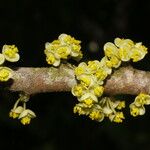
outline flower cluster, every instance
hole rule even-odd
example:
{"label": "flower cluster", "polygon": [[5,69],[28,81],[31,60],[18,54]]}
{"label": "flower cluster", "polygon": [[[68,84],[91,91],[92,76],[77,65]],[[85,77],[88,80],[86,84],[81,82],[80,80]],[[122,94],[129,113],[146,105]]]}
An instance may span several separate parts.
{"label": "flower cluster", "polygon": [[[29,109],[26,109],[26,103],[29,99],[29,95],[28,95],[24,93],[25,94],[20,94],[20,96],[18,100],[16,102],[13,108],[10,112],[9,115],[11,118],[16,119],[16,118],[20,119],[20,120],[23,125],[27,125],[30,124],[31,119],[36,117],[35,113]],[[23,104],[23,106],[18,106],[18,105],[21,101]]]}
{"label": "flower cluster", "polygon": [[123,101],[119,101],[112,99],[108,97],[104,97],[102,98],[101,98],[99,102],[95,103],[90,107],[86,107],[88,106],[83,102],[78,103],[74,108],[74,113],[78,113],[80,115],[86,115],[93,120],[95,120],[99,122],[104,121],[102,120],[106,117],[110,119],[109,120],[113,122],[120,123],[123,121],[124,117],[124,115],[122,111],[117,111],[120,110],[123,108],[125,108],[125,102]]}
{"label": "flower cluster", "polygon": [[[107,56],[110,60],[112,62],[112,66],[114,61],[117,64],[113,67],[115,67],[120,64],[120,61],[126,62],[132,60],[134,62],[140,61],[140,60],[144,58],[147,53],[147,49],[144,45],[143,46],[141,42],[137,43],[135,43],[131,40],[129,39],[125,39],[115,38],[114,43],[114,44],[110,42],[107,42],[104,46],[104,50],[105,56]],[[112,59],[114,60],[111,60]]]}
{"label": "flower cluster", "polygon": [[[104,81],[107,77],[107,76],[111,74],[113,68],[118,68],[121,64],[121,62],[126,62],[131,60],[134,62],[136,62],[144,58],[144,57],[147,53],[147,48],[140,43],[134,43],[133,41],[129,39],[125,39],[115,38],[114,43],[108,42],[104,45],[104,51],[105,55],[101,60],[101,61],[96,60],[94,61],[89,61],[87,64],[83,62],[78,65],[79,66],[75,68],[75,74],[77,81],[77,85],[75,85],[72,89],[72,94],[77,97],[77,98],[79,102],[74,108],[74,113],[79,113],[79,115],[87,115],[93,120],[103,121],[104,117],[108,117],[110,120],[119,123],[123,121],[124,117],[123,112],[119,111],[120,112],[116,111],[116,109],[120,109],[120,110],[125,107],[125,102],[123,101],[112,101],[111,98],[105,97],[102,96],[104,91],[104,86],[103,88]],[[143,105],[132,104],[130,108],[135,110],[135,106],[141,108],[138,109],[144,108]],[[148,104],[148,101],[147,103],[145,102],[144,104]],[[141,114],[141,111],[138,113]]]}
{"label": "flower cluster", "polygon": [[97,60],[93,61],[89,61],[87,64],[83,62],[79,64],[79,66],[75,68],[75,73],[78,83],[72,89],[72,94],[77,97],[77,98],[79,102],[74,108],[74,113],[79,113],[79,115],[87,115],[93,120],[101,121],[105,118],[103,117],[108,117],[110,120],[118,123],[122,122],[122,119],[124,119],[123,113],[122,112],[118,112],[114,109],[121,109],[125,107],[125,105],[124,101],[112,101],[111,98],[106,97],[102,97],[104,90],[104,86],[103,88],[104,81],[107,77],[112,72],[112,68],[108,65],[107,64],[108,59],[105,57],[100,61]]}
{"label": "flower cluster", "polygon": [[83,103],[88,106],[86,107],[91,107],[93,103],[97,103],[98,101],[98,97],[101,97],[103,93],[104,89],[102,85],[103,85],[103,81],[107,76],[109,72],[108,73],[109,68],[104,68],[100,69],[102,63],[96,60],[94,61],[89,61],[88,64],[87,64],[83,62],[79,64],[79,66],[75,68],[75,74],[78,81],[78,84],[73,87],[72,90],[72,94],[78,98],[78,101]]}
{"label": "flower cluster", "polygon": [[[116,100],[115,98],[111,97],[103,97],[104,89],[104,84],[107,77],[111,75],[112,71],[120,66],[122,62],[127,62],[131,60],[135,62],[142,60],[148,52],[146,47],[140,42],[136,43],[129,39],[125,39],[115,38],[114,43],[108,42],[103,46],[105,56],[99,61],[98,60],[90,61],[86,63],[82,62],[75,68],[74,72],[77,80],[77,84],[72,88],[72,94],[77,97],[78,101],[74,108],[74,113],[78,113],[80,115],[85,115],[94,120],[101,122],[104,118],[108,118],[111,122],[122,123],[125,118],[122,109],[125,108],[125,101]],[[45,49],[44,52],[46,56],[47,63],[56,67],[59,66],[61,61],[65,61],[70,58],[72,58],[78,61],[82,58],[81,45],[80,47],[81,41],[77,40],[69,35],[65,34],[61,34],[57,39],[50,43],[48,41],[45,45]],[[13,62],[17,62],[20,58],[18,52],[18,48],[14,45],[4,45],[0,54],[0,81],[8,81],[12,76],[12,72],[13,72],[10,68],[3,66],[5,61]],[[9,116],[14,119],[18,118],[23,125],[27,125],[30,124],[31,119],[36,117],[35,113],[31,110],[26,108],[26,103],[29,99],[29,95],[22,93],[11,110]],[[133,117],[145,114],[145,109],[144,105],[150,105],[150,95],[143,93],[141,93],[136,97],[134,102],[130,104],[130,112]],[[18,104],[22,103],[22,105]]]}
{"label": "flower cluster", "polygon": [[10,68],[6,67],[3,66],[4,62],[7,61],[12,62],[16,62],[18,61],[20,57],[18,53],[18,48],[14,45],[4,45],[2,49],[2,53],[0,53],[0,81],[2,82],[4,81],[8,81],[12,76],[12,72],[13,72]]}
{"label": "flower cluster", "polygon": [[145,109],[144,105],[150,105],[150,95],[143,93],[141,93],[136,97],[134,102],[130,104],[130,114],[135,117],[139,115],[144,115],[145,113]]}
{"label": "flower cluster", "polygon": [[71,57],[75,59],[76,60],[80,60],[82,57],[82,52],[80,51],[81,47],[80,45],[81,41],[77,40],[73,37],[72,37],[69,35],[65,34],[61,34],[58,38],[59,39],[55,40],[52,42],[51,43],[47,42],[45,45],[45,49],[44,51],[46,55],[46,60],[48,64],[55,66],[59,66],[60,64],[61,59],[64,60],[69,59]]}
{"label": "flower cluster", "polygon": [[[2,53],[0,53],[0,80],[1,82],[8,81],[12,76],[13,69],[12,71],[10,68],[3,66],[4,62],[7,61],[12,62],[16,62],[20,59],[20,55],[18,53],[18,48],[14,45],[4,45],[2,49]],[[22,124],[25,125],[30,123],[31,119],[32,118],[36,117],[35,113],[29,109],[26,109],[26,102],[28,101],[29,97],[28,95],[24,94],[20,94],[20,97],[16,102],[13,108],[8,115],[14,119],[16,118],[20,119]],[[18,106],[18,105],[21,101],[23,104],[23,106]]]}

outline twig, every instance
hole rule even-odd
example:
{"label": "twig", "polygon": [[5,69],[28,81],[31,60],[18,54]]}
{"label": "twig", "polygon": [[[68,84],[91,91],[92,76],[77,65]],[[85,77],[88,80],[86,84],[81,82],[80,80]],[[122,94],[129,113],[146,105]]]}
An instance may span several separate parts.
{"label": "twig", "polygon": [[[35,68],[21,67],[16,71],[14,71],[13,76],[13,82],[8,88],[9,90],[14,91],[22,91],[28,94],[33,94],[45,92],[53,92],[70,91],[72,87],[76,84],[76,81],[74,73],[74,67],[70,65],[62,65],[58,68],[51,67],[47,68]],[[142,92],[146,93],[150,93],[150,72],[143,71],[135,69],[129,66],[127,67],[122,67],[119,69],[114,71],[114,73],[107,79],[104,88],[105,86],[105,93],[110,95],[121,94],[127,94],[136,95]]]}

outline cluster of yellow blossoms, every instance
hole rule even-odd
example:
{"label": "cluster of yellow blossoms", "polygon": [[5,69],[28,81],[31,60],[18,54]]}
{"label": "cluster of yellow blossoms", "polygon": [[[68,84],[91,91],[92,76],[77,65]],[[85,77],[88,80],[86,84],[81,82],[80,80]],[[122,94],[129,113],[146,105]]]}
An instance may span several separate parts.
{"label": "cluster of yellow blossoms", "polygon": [[[18,53],[18,48],[14,45],[4,45],[2,49],[2,53],[0,53],[0,82],[4,82],[9,80],[12,76],[13,70],[8,67],[3,66],[4,62],[7,61],[12,62],[16,62],[20,59],[20,55]],[[30,123],[31,119],[32,118],[36,117],[35,113],[29,109],[26,109],[26,102],[28,101],[29,97],[28,95],[24,94],[20,94],[20,97],[16,102],[13,108],[14,109],[11,109],[9,116],[13,118],[14,119],[16,118],[20,119],[22,124],[25,125]],[[18,106],[18,105],[20,102],[23,103],[23,106]]]}
{"label": "cluster of yellow blossoms", "polygon": [[[14,119],[19,118],[17,119],[21,119],[20,120],[23,125],[27,125],[30,124],[31,119],[36,117],[35,113],[29,109],[26,109],[26,103],[29,99],[29,95],[22,93],[24,94],[20,94],[20,96],[18,100],[16,102],[13,108],[13,110],[12,108],[9,114],[9,116],[13,118]],[[18,106],[18,105],[20,102],[23,103],[23,106]]]}
{"label": "cluster of yellow blossoms", "polygon": [[140,93],[135,99],[135,101],[131,104],[130,105],[130,111],[131,115],[135,117],[139,115],[144,115],[145,113],[145,109],[144,105],[150,105],[150,95],[144,93]]}
{"label": "cluster of yellow blossoms", "polygon": [[[107,76],[111,74],[113,68],[118,68],[121,64],[121,62],[126,62],[131,60],[134,62],[136,62],[144,58],[144,57],[147,53],[147,48],[140,43],[135,43],[131,40],[129,39],[125,39],[115,38],[114,43],[108,42],[104,45],[104,51],[105,55],[101,60],[101,61],[96,60],[94,61],[89,61],[87,64],[83,62],[78,65],[79,66],[75,68],[75,75],[78,82],[77,83],[72,89],[72,94],[77,97],[77,98],[79,102],[74,108],[74,113],[79,113],[79,115],[87,115],[93,120],[101,121],[106,117],[107,117],[112,121],[119,123],[121,123],[124,118],[123,112],[121,111],[116,111],[117,109],[120,110],[125,107],[125,102],[123,101],[117,101],[111,98],[102,96],[104,91],[104,86],[103,88],[104,81],[107,77]],[[145,104],[149,104],[149,103],[148,99],[149,95],[145,96],[143,101],[144,101],[141,105],[137,104],[137,101],[140,101],[142,96],[140,94],[136,99],[134,103],[130,105],[131,113],[133,116],[138,115],[142,115],[144,111],[145,110],[143,105]]]}
{"label": "cluster of yellow blossoms", "polygon": [[107,66],[106,62],[107,60],[105,56],[101,61],[96,61],[98,60],[93,61],[89,61],[88,64],[84,63],[85,62],[80,63],[78,67],[75,68],[75,74],[78,81],[78,84],[73,87],[72,90],[72,94],[77,97],[79,102],[74,108],[74,113],[79,113],[79,115],[87,115],[93,120],[101,121],[105,118],[103,117],[108,117],[111,121],[118,122],[118,123],[123,121],[121,120],[125,118],[122,112],[117,112],[116,109],[120,110],[125,107],[125,102],[123,101],[115,101],[111,98],[107,97],[102,97],[104,90],[104,86],[103,88],[104,81],[107,77],[112,71],[111,67]]}
{"label": "cluster of yellow blossoms", "polygon": [[100,122],[103,121],[104,117],[108,117],[110,121],[116,122],[117,123],[121,123],[123,121],[124,117],[123,112],[117,110],[122,110],[120,109],[125,108],[125,102],[123,101],[118,101],[109,97],[103,97],[96,103],[92,103],[90,107],[84,102],[79,102],[74,108],[74,113],[78,113],[80,115],[85,115],[89,116],[92,120],[95,120]]}
{"label": "cluster of yellow blossoms", "polygon": [[112,66],[113,64],[115,68],[118,68],[119,64],[120,66],[121,61],[126,62],[130,60],[133,60],[131,61],[135,62],[139,61],[144,58],[147,53],[147,49],[144,45],[143,46],[141,42],[137,43],[135,43],[131,40],[129,39],[125,39],[115,38],[114,43],[114,44],[110,42],[107,42],[104,46],[104,52],[106,57],[107,55],[107,59],[108,57],[111,63]]}
{"label": "cluster of yellow blossoms", "polygon": [[[135,62],[139,61],[144,58],[147,53],[147,48],[141,43],[135,43],[129,39],[125,39],[115,38],[114,43],[108,42],[103,46],[105,56],[100,61],[96,60],[87,62],[89,63],[81,62],[75,69],[75,75],[77,80],[77,84],[72,88],[72,94],[77,97],[79,103],[75,105],[74,109],[74,113],[78,113],[80,115],[85,115],[94,120],[101,122],[106,116],[111,122],[121,123],[125,118],[122,109],[125,108],[125,101],[116,100],[115,98],[103,96],[104,90],[104,84],[107,77],[112,73],[112,69],[120,66],[122,62],[127,62],[131,60]],[[46,56],[47,63],[56,67],[60,65],[60,60],[65,61],[70,58],[72,58],[78,61],[82,58],[81,46],[80,45],[81,41],[77,40],[69,35],[65,34],[61,34],[57,39],[50,43],[48,41],[45,45],[45,48],[44,52]],[[14,62],[18,61],[20,57],[18,53],[18,48],[14,45],[4,45],[0,54],[0,81],[8,81],[12,76],[12,71],[9,67],[4,67],[3,65],[5,61]],[[30,123],[31,119],[36,117],[35,113],[29,109],[26,109],[26,103],[29,99],[29,95],[22,93],[9,114],[13,119],[18,118],[24,126]],[[141,93],[136,97],[134,102],[130,104],[130,112],[132,116],[144,115],[145,109],[144,105],[150,105],[150,95],[143,93]],[[20,102],[23,105],[19,105]]]}
{"label": "cluster of yellow blossoms", "polygon": [[80,60],[82,57],[82,52],[80,51],[81,47],[80,45],[81,41],[77,40],[69,35],[65,34],[61,34],[58,38],[59,39],[52,41],[54,42],[49,43],[48,41],[45,45],[45,49],[44,52],[46,55],[46,59],[47,63],[54,66],[58,66],[60,65],[60,61],[63,60],[63,61],[70,58],[71,57],[75,59],[76,60]]}
{"label": "cluster of yellow blossoms", "polygon": [[12,62],[16,62],[18,61],[20,57],[18,53],[18,48],[14,45],[4,45],[2,49],[2,53],[0,53],[0,82],[8,81],[12,76],[12,70],[10,68],[6,67],[3,66],[4,62],[7,61]]}

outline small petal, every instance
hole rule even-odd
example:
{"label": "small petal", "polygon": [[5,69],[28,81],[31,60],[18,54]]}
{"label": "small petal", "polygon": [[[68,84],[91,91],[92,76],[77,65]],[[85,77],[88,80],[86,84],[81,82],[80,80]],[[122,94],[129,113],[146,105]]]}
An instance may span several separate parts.
{"label": "small petal", "polygon": [[25,110],[20,114],[19,119],[24,118],[22,117],[29,116],[31,118],[35,118],[36,116],[34,112],[28,109]]}
{"label": "small petal", "polygon": [[5,59],[4,55],[0,53],[0,65],[2,65],[4,63]]}
{"label": "small petal", "polygon": [[21,56],[17,53],[16,53],[13,58],[11,58],[6,55],[5,54],[5,59],[10,62],[15,62],[19,61],[20,57]]}
{"label": "small petal", "polygon": [[133,62],[136,62],[143,59],[147,53],[147,52],[141,50],[135,47],[131,49],[131,56],[130,56],[132,60],[133,58]]}
{"label": "small petal", "polygon": [[143,106],[139,108],[139,115],[144,115],[145,113],[145,107]]}
{"label": "small petal", "polygon": [[84,101],[86,99],[90,99],[94,101],[94,102],[98,102],[98,100],[96,96],[94,94],[90,93],[85,93],[85,94],[80,97],[82,98],[77,99],[81,102]]}

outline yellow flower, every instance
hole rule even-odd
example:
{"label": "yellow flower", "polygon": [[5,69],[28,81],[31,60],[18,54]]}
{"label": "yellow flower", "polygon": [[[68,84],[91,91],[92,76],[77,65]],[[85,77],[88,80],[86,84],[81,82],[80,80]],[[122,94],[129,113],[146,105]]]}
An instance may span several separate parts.
{"label": "yellow flower", "polygon": [[18,61],[20,58],[19,54],[18,53],[18,48],[14,45],[4,45],[2,49],[2,53],[7,61],[14,62]]}
{"label": "yellow flower", "polygon": [[78,67],[75,68],[75,75],[78,76],[83,75],[81,74],[86,74],[87,72],[87,64],[84,62],[83,62],[79,64]]}
{"label": "yellow flower", "polygon": [[112,72],[112,68],[110,67],[113,65],[110,66],[107,64],[109,60],[108,59],[105,55],[101,60],[100,62],[100,66],[109,76]]}
{"label": "yellow flower", "polygon": [[125,101],[120,101],[117,106],[116,108],[119,110],[122,110],[120,109],[125,108]]}
{"label": "yellow flower", "polygon": [[114,57],[112,56],[118,57],[118,51],[119,51],[117,47],[112,43],[111,42],[107,42],[104,46],[104,50],[105,56],[110,57],[108,58]]}
{"label": "yellow flower", "polygon": [[81,84],[86,87],[88,87],[90,85],[91,81],[91,79],[89,77],[85,76],[84,76],[80,78]]}
{"label": "yellow flower", "polygon": [[9,116],[14,119],[19,117],[19,115],[23,112],[24,108],[21,106],[16,107],[18,108],[14,108],[10,111]]}
{"label": "yellow flower", "polygon": [[118,55],[119,53],[119,57],[122,61],[126,61],[125,62],[130,60],[130,58],[131,48],[134,47],[134,42],[132,40],[128,39],[123,39],[117,38],[114,40],[115,44],[115,45],[119,47],[119,51]]}
{"label": "yellow flower", "polygon": [[86,113],[82,108],[82,107],[77,104],[74,108],[73,111],[74,113],[78,113],[80,115],[85,115]]}
{"label": "yellow flower", "polygon": [[81,41],[77,40],[73,37],[72,37],[69,35],[65,34],[61,34],[58,38],[60,41],[62,45],[66,45],[67,46],[71,49],[70,54],[70,56],[80,59],[82,58],[82,52],[79,50],[81,50],[81,46],[80,45]]}
{"label": "yellow flower", "polygon": [[88,87],[93,85],[95,83],[94,79],[95,80],[93,76],[86,75],[82,75],[77,78],[80,82],[81,84],[82,85],[85,87]]}
{"label": "yellow flower", "polygon": [[99,122],[103,121],[104,117],[104,114],[101,112],[97,110],[93,110],[90,114],[89,117],[93,120],[99,121]]}
{"label": "yellow flower", "polygon": [[95,74],[95,75],[99,81],[100,80],[103,81],[108,75],[106,71],[102,68],[101,68],[97,70]]}
{"label": "yellow flower", "polygon": [[130,104],[129,108],[130,106],[130,114],[135,117],[139,115],[144,115],[145,114],[145,110],[144,106],[138,107],[137,107],[134,103]]}
{"label": "yellow flower", "polygon": [[144,58],[147,53],[147,51],[146,51],[135,47],[131,49],[131,57],[130,55],[131,59],[133,59],[133,62],[136,62]]}
{"label": "yellow flower", "polygon": [[72,50],[74,53],[71,55],[75,55],[75,53],[75,51],[77,55],[80,51],[81,47],[82,46],[73,44],[72,46]]}
{"label": "yellow flower", "polygon": [[116,122],[117,123],[122,123],[123,119],[125,119],[123,112],[116,112],[112,121]]}
{"label": "yellow flower", "polygon": [[36,117],[35,113],[32,111],[28,109],[24,110],[19,116],[18,119],[21,119],[21,123],[24,125],[30,124],[31,119]]}
{"label": "yellow flower", "polygon": [[63,59],[67,59],[68,55],[69,57],[70,51],[71,51],[69,47],[65,46],[63,46],[59,47],[56,51],[56,54],[60,56],[59,57]]}
{"label": "yellow flower", "polygon": [[147,49],[148,48],[143,45],[142,46],[142,42],[138,42],[140,43],[136,43],[135,46],[137,48],[141,51],[146,52],[144,53],[148,53]]}
{"label": "yellow flower", "polygon": [[141,106],[147,104],[145,105],[149,105],[150,103],[150,95],[142,93],[140,93],[135,99],[134,104],[137,106]]}
{"label": "yellow flower", "polygon": [[4,55],[0,53],[0,65],[2,65],[4,63],[5,59]]}
{"label": "yellow flower", "polygon": [[44,49],[45,54],[49,53],[50,52],[55,52],[58,47],[59,49],[60,45],[60,41],[59,40],[55,40],[51,43],[47,42],[45,44],[45,51]]}
{"label": "yellow flower", "polygon": [[79,85],[75,85],[72,89],[72,94],[75,96],[79,97],[83,94],[84,88],[80,83]]}
{"label": "yellow flower", "polygon": [[83,67],[76,67],[75,70],[75,75],[77,76],[83,74],[85,70]]}
{"label": "yellow flower", "polygon": [[90,108],[93,104],[93,100],[90,98],[88,98],[82,101],[82,102],[86,104],[86,106]]}
{"label": "yellow flower", "polygon": [[120,47],[119,52],[119,57],[121,60],[125,62],[130,60],[131,50],[131,48],[126,45],[124,45]]}
{"label": "yellow flower", "polygon": [[72,55],[75,55],[75,51],[77,55],[80,51],[81,47],[82,46],[73,44],[72,47],[72,51],[73,51]]}
{"label": "yellow flower", "polygon": [[94,94],[98,97],[102,96],[102,95],[104,91],[104,87],[102,86],[95,86],[94,89]]}
{"label": "yellow flower", "polygon": [[70,54],[72,57],[79,58],[81,59],[83,55],[81,51],[79,50],[81,50],[81,46],[79,45],[72,44],[74,45],[70,46],[71,50]]}
{"label": "yellow flower", "polygon": [[46,60],[48,64],[55,66],[59,66],[60,62],[60,59],[57,59],[54,54],[50,53],[49,52],[46,56]]}
{"label": "yellow flower", "polygon": [[0,81],[8,81],[12,76],[12,70],[10,68],[6,67],[0,67]]}
{"label": "yellow flower", "polygon": [[30,124],[31,120],[31,118],[27,116],[26,116],[21,119],[21,123],[24,125],[26,125]]}
{"label": "yellow flower", "polygon": [[135,117],[139,115],[139,110],[136,106],[134,109],[133,107],[130,111],[130,114]]}
{"label": "yellow flower", "polygon": [[88,62],[88,66],[87,66],[89,71],[91,74],[96,72],[99,68],[100,66],[100,62],[96,60],[94,61],[90,61]]}
{"label": "yellow flower", "polygon": [[14,119],[18,118],[19,116],[19,114],[11,111],[9,114],[9,118],[10,117]]}
{"label": "yellow flower", "polygon": [[51,53],[49,53],[46,58],[47,63],[49,64],[53,64],[55,61],[55,56]]}
{"label": "yellow flower", "polygon": [[119,60],[118,58],[114,56],[115,57],[111,57],[110,60],[108,60],[106,61],[106,65],[111,68],[111,67],[118,68],[121,64],[120,58]]}

